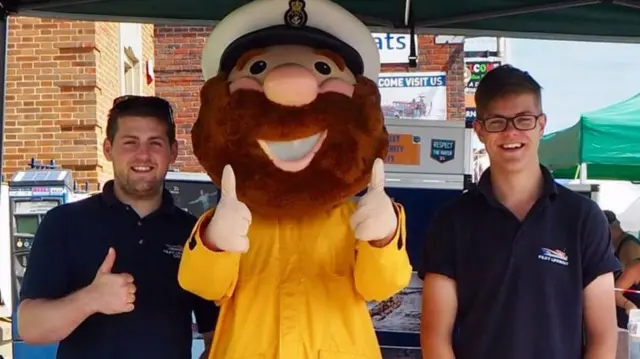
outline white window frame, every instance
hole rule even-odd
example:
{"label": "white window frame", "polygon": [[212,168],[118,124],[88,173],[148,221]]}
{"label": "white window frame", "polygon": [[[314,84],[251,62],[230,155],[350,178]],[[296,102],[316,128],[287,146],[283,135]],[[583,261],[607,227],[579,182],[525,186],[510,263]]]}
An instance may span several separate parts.
{"label": "white window frame", "polygon": [[120,62],[119,60],[120,74],[119,78],[120,86],[120,95],[143,95],[143,89],[142,46],[142,24],[121,23],[119,34],[119,52]]}

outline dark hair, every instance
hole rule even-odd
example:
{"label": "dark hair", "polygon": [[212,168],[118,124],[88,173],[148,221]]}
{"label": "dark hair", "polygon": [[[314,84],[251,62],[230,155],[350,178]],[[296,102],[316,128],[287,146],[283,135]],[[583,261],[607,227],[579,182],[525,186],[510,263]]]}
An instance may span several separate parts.
{"label": "dark hair", "polygon": [[610,225],[615,223],[618,222],[617,216],[616,215],[613,211],[609,210],[604,210],[603,212],[604,214],[607,219],[608,224],[610,224]]}
{"label": "dark hair", "polygon": [[476,110],[478,114],[478,118],[482,118],[487,109],[493,101],[504,96],[524,94],[533,94],[541,106],[541,87],[528,72],[521,70],[510,65],[501,65],[488,72],[481,80],[476,89],[475,96]]}
{"label": "dark hair", "polygon": [[167,125],[167,134],[170,144],[176,143],[176,130],[173,115],[173,108],[169,102],[159,97],[151,96],[141,96],[125,95],[115,99],[112,107],[109,112],[108,116],[106,133],[108,141],[113,142],[118,129],[118,122],[119,118],[127,116],[149,117],[154,118]]}

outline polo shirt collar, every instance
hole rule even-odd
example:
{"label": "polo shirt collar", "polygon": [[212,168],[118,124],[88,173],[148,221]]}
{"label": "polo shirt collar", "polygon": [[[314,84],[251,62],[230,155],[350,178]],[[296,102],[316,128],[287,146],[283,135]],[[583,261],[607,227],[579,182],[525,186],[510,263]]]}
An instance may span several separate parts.
{"label": "polo shirt collar", "polygon": [[[550,171],[544,166],[540,164],[540,168],[543,176],[543,192],[541,198],[547,199],[551,201],[555,199],[558,193],[558,188],[557,184]],[[480,179],[478,183],[478,187],[479,192],[483,194],[491,203],[496,203],[498,202],[495,196],[492,188],[490,172],[491,168],[490,167],[485,170]]]}
{"label": "polo shirt collar", "polygon": [[[101,196],[104,202],[109,206],[127,206],[119,200],[115,194],[114,187],[114,180],[110,180],[104,184]],[[173,198],[169,191],[163,188],[163,196],[161,205],[158,211],[165,213],[173,213],[174,209],[174,203]]]}

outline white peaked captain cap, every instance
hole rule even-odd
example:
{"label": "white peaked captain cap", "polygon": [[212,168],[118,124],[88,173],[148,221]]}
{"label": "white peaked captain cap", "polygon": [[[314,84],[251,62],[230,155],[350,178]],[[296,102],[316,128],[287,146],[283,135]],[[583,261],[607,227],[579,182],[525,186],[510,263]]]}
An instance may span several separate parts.
{"label": "white peaked captain cap", "polygon": [[216,25],[205,45],[202,58],[202,69],[205,80],[215,77],[220,70],[229,73],[240,57],[247,51],[254,49],[280,45],[300,45],[330,50],[342,56],[347,67],[357,75],[363,75],[377,83],[380,67],[380,61],[378,49],[374,39],[367,27],[357,18],[340,6],[329,0],[255,0],[230,13]]}

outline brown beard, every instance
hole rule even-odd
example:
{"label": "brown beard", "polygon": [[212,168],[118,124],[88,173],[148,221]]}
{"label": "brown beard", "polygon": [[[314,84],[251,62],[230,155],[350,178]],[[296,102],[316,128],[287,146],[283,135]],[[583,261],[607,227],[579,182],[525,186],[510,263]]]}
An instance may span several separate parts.
{"label": "brown beard", "polygon": [[[374,159],[387,157],[388,138],[380,105],[380,97],[376,84],[365,77],[358,77],[353,98],[335,93],[320,94],[314,102],[303,107],[286,107],[270,101],[259,91],[240,90],[230,95],[226,73],[206,81],[201,91],[201,106],[198,118],[192,129],[192,141],[195,155],[215,184],[220,186],[222,170],[226,164],[230,164],[235,172],[238,199],[246,204],[253,213],[268,217],[299,217],[327,210],[349,199],[365,188],[370,180]],[[308,167],[298,172],[285,172],[274,165],[258,144],[257,140],[278,141],[295,140],[316,134],[327,129],[327,137]]]}

